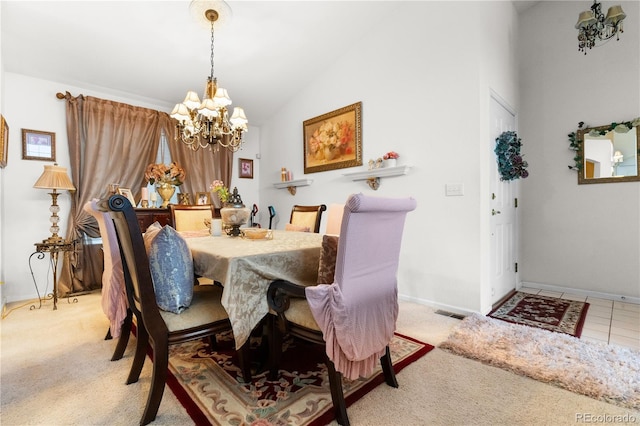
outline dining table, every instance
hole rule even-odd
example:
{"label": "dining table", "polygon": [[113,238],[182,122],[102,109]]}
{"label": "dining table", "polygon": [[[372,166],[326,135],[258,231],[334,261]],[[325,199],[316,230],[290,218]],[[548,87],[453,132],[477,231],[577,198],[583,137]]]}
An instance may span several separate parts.
{"label": "dining table", "polygon": [[323,235],[317,233],[276,230],[270,230],[269,238],[251,239],[240,236],[214,236],[195,233],[182,233],[192,254],[195,274],[218,281],[223,284],[222,304],[229,316],[233,331],[236,348],[240,348],[249,338],[253,330],[269,312],[266,295],[270,283],[276,279],[282,279],[306,286],[317,284],[318,268]]}

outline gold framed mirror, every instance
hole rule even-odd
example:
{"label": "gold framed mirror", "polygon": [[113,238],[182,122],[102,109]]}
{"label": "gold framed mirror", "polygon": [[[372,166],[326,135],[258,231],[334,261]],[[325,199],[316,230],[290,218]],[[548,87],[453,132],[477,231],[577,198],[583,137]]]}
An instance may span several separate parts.
{"label": "gold framed mirror", "polygon": [[619,182],[640,181],[640,165],[638,161],[640,134],[640,118],[630,122],[616,123],[595,127],[579,128],[575,134],[575,139],[572,143],[578,153],[575,158],[576,164],[575,168],[578,173],[578,184],[612,183]]}

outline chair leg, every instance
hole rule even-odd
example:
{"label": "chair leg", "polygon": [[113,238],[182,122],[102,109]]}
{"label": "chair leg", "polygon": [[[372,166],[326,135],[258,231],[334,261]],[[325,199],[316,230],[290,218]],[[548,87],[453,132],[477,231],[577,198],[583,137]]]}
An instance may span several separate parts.
{"label": "chair leg", "polygon": [[129,375],[127,379],[126,384],[134,383],[138,381],[146,356],[146,352],[149,341],[149,336],[146,328],[140,318],[138,318],[137,327],[137,336],[136,348],[134,357]]}
{"label": "chair leg", "polygon": [[342,374],[336,371],[335,366],[331,360],[327,356],[326,363],[328,369],[328,373],[332,400],[335,412],[336,420],[341,426],[348,426],[350,425],[346,409],[346,403],[344,397],[342,386]]}
{"label": "chair leg", "polygon": [[168,336],[164,335],[159,338],[155,337],[152,342],[154,356],[153,361],[153,368],[150,392],[144,412],[139,425],[143,426],[155,420],[163,394],[167,377],[168,365]]}
{"label": "chair leg", "polygon": [[282,334],[279,329],[278,321],[279,321],[278,317],[274,315],[268,314],[268,324],[269,364],[268,380],[273,381],[277,380],[282,349]]}
{"label": "chair leg", "polygon": [[132,314],[131,310],[127,310],[127,315],[125,318],[121,327],[120,336],[112,357],[111,360],[112,361],[120,360],[123,356],[127,346],[131,332],[132,326]]}
{"label": "chair leg", "polygon": [[392,387],[397,388],[399,387],[395,374],[392,363],[389,346],[387,344],[385,354],[380,359],[381,364],[386,384]]}
{"label": "chair leg", "polygon": [[237,350],[238,357],[243,379],[248,384],[252,379],[251,367],[250,360],[250,342],[248,341],[242,345],[242,347]]}
{"label": "chair leg", "polygon": [[108,330],[105,336],[104,340],[111,340],[112,338],[111,331],[109,327]]}

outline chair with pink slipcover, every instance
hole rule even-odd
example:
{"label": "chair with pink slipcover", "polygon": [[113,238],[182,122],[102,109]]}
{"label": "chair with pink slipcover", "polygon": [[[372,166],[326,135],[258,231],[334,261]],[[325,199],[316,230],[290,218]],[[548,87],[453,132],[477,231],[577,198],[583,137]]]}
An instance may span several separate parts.
{"label": "chair with pink slipcover", "polygon": [[[332,283],[306,287],[283,280],[275,280],[270,284],[267,295],[268,305],[277,315],[270,315],[270,380],[276,380],[282,346],[282,335],[286,333],[306,340],[325,345],[332,400],[338,423],[342,425],[349,424],[342,387],[342,376],[352,379],[369,376],[380,359],[386,383],[394,387],[398,386],[392,364],[388,345],[394,335],[398,311],[397,292],[397,274],[402,237],[406,214],[416,208],[416,201],[412,198],[379,198],[356,194],[350,196],[345,204],[337,247],[334,278]],[[326,267],[327,260],[323,251],[320,258],[319,270]],[[325,235],[323,245],[330,238],[337,238]]]}
{"label": "chair with pink slipcover", "polygon": [[344,211],[344,204],[329,204],[327,211],[327,222],[326,227],[325,234],[334,235],[339,235],[342,220],[342,216]]}
{"label": "chair with pink slipcover", "polygon": [[84,211],[88,213],[96,219],[102,240],[104,264],[102,279],[102,295],[101,302],[103,311],[109,320],[110,326],[106,339],[111,337],[119,339],[111,359],[113,361],[121,359],[127,346],[132,326],[132,312],[128,308],[127,298],[122,265],[117,238],[113,222],[108,213],[100,211],[97,204],[98,199],[92,199],[83,206]]}

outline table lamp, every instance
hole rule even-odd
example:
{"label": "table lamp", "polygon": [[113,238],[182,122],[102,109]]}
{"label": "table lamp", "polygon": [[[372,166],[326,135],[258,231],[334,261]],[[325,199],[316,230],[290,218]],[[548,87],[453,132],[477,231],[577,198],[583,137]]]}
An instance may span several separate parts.
{"label": "table lamp", "polygon": [[64,241],[58,234],[59,230],[58,222],[59,222],[58,212],[61,210],[57,203],[57,198],[59,194],[56,190],[76,190],[67,174],[67,169],[56,164],[52,165],[45,165],[43,174],[39,178],[34,185],[34,188],[47,189],[51,189],[52,204],[49,209],[51,213],[50,221],[51,223],[50,231],[52,232],[52,236],[42,242],[46,243],[54,243]]}

